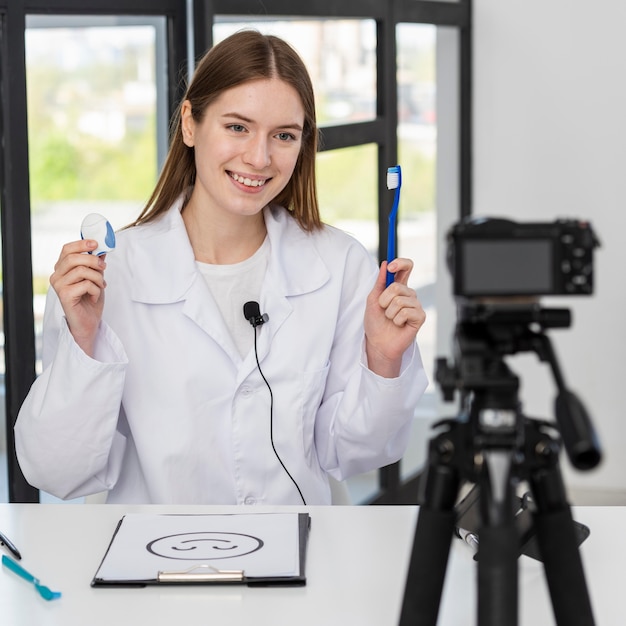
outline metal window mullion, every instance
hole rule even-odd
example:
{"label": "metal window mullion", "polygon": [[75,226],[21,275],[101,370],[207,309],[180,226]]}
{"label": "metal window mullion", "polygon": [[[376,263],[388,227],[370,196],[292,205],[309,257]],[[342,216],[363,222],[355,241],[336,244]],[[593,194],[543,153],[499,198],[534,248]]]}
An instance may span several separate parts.
{"label": "metal window mullion", "polygon": [[256,18],[279,17],[348,18],[360,17],[383,18],[387,11],[386,0],[340,0],[309,0],[305,2],[295,3],[291,0],[202,0],[215,14],[232,15],[241,15],[251,19]]}
{"label": "metal window mullion", "polygon": [[20,2],[10,5],[5,13],[2,26],[0,60],[0,92],[2,100],[1,134],[2,138],[2,221],[3,299],[4,304],[6,423],[9,502],[37,502],[39,498],[38,490],[29,485],[24,478],[16,459],[13,428],[20,407],[35,377],[35,352],[30,225],[30,214],[25,49],[25,15]]}
{"label": "metal window mullion", "polygon": [[[389,193],[386,183],[387,168],[397,164],[398,150],[397,127],[398,123],[397,102],[397,70],[396,22],[393,18],[393,7],[390,3],[386,20],[377,22],[377,118],[382,120],[384,128],[384,139],[378,146],[378,222],[379,239],[378,254],[380,262],[386,257],[388,231]],[[379,469],[378,473],[379,491],[376,497],[388,498],[393,501],[400,486],[400,461]]]}
{"label": "metal window mullion", "polygon": [[472,212],[472,178],[473,174],[472,163],[472,68],[472,0],[463,0],[468,18],[464,26],[460,29],[459,62],[459,96],[460,100],[459,107],[459,152],[460,156],[459,171],[459,218],[470,216]]}

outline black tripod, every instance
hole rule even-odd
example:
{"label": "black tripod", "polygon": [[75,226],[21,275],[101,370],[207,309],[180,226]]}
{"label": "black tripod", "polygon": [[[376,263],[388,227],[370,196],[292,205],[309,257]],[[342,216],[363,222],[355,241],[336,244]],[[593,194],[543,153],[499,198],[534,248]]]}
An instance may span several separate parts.
{"label": "black tripod", "polygon": [[[463,395],[464,410],[458,418],[445,420],[437,425],[440,431],[430,442],[425,478],[400,619],[400,626],[436,626],[450,546],[457,521],[455,506],[462,483],[468,481],[475,484],[480,494],[480,518],[478,560],[478,626],[516,626],[518,618],[518,579],[517,562],[520,552],[520,539],[515,520],[517,483],[527,480],[534,502],[533,521],[557,624],[561,626],[592,626],[594,621],[578,547],[578,541],[559,466],[561,439],[572,464],[583,471],[599,464],[601,454],[589,418],[581,402],[566,387],[553,350],[543,328],[569,326],[569,311],[541,309],[537,307],[505,308],[478,306],[464,311],[456,330],[457,367],[450,367],[440,358],[436,377],[447,400],[451,400],[457,388]],[[510,372],[502,357],[520,351],[535,351],[541,360],[549,362],[558,390],[555,409],[560,439],[549,423],[528,418],[521,413],[518,397],[519,379]]]}

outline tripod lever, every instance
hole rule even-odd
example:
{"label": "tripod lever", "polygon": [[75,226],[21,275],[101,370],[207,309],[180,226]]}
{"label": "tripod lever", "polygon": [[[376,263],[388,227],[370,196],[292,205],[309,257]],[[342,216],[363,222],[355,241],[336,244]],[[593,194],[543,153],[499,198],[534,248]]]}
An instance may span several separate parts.
{"label": "tripod lever", "polygon": [[535,335],[535,351],[540,359],[549,363],[558,391],[555,403],[555,416],[567,455],[573,466],[580,470],[589,470],[598,465],[601,460],[601,451],[599,441],[586,408],[578,397],[568,389],[558,363],[556,355],[549,337],[542,333]]}

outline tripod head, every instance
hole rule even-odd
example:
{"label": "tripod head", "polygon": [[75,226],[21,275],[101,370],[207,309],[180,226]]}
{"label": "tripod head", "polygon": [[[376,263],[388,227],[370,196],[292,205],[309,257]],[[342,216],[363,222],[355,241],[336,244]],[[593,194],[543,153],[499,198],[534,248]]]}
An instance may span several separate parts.
{"label": "tripod head", "polygon": [[455,391],[460,390],[465,411],[469,416],[480,420],[496,418],[513,420],[515,415],[522,414],[518,397],[519,380],[506,363],[503,357],[521,352],[535,352],[540,360],[549,364],[557,389],[555,404],[555,416],[566,452],[573,466],[581,470],[592,469],[601,461],[601,452],[597,437],[586,409],[574,393],[567,388],[552,345],[545,331],[549,328],[565,328],[570,326],[571,316],[569,309],[545,309],[534,303],[511,303],[501,304],[469,302],[460,306],[454,338],[455,359],[452,364],[441,358],[437,360],[436,377],[445,401],[453,401]]}

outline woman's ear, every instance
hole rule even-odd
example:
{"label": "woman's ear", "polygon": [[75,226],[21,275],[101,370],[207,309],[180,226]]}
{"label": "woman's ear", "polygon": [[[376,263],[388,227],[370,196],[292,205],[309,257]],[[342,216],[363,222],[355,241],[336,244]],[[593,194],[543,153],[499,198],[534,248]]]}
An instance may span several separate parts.
{"label": "woman's ear", "polygon": [[181,129],[183,142],[189,147],[194,147],[194,136],[195,122],[193,118],[191,104],[189,100],[185,100],[182,105],[181,110]]}

